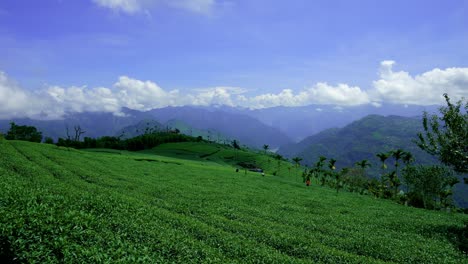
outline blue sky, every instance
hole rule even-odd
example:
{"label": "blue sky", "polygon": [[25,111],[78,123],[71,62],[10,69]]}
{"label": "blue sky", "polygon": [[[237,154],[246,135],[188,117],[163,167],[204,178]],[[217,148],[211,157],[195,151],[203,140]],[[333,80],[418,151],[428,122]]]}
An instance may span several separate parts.
{"label": "blue sky", "polygon": [[[319,1],[301,0],[277,1],[255,0],[47,0],[36,1],[16,0],[1,0],[0,5],[0,71],[3,75],[3,94],[16,94],[18,98],[29,98],[38,93],[51,95],[51,88],[62,89],[64,97],[73,87],[81,90],[85,100],[91,98],[99,87],[109,88],[112,94],[147,89],[135,95],[135,108],[144,109],[174,105],[218,103],[257,108],[279,105],[293,106],[313,103],[348,104],[352,102],[380,104],[389,101],[395,103],[427,104],[437,102],[445,90],[458,97],[467,96],[468,90],[468,1],[458,0],[434,1]],[[157,103],[139,102],[137,98],[149,91],[154,83],[162,96],[153,98]],[[416,94],[422,90],[435,93],[427,99],[417,100]],[[411,90],[399,98],[392,93],[401,92],[401,84]],[[111,96],[116,106],[126,106],[121,97]],[[128,79],[126,85],[137,85],[130,87],[119,85],[123,77]],[[185,99],[178,102],[171,94]],[[65,99],[52,96],[51,101]]]}

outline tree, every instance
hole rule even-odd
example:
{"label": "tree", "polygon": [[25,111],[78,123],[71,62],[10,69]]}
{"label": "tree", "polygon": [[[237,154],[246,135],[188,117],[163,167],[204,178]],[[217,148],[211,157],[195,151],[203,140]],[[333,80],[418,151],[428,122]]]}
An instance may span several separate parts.
{"label": "tree", "polygon": [[368,160],[364,159],[363,160],[356,162],[355,165],[359,167],[363,170],[368,167],[371,167],[371,165]]}
{"label": "tree", "polygon": [[335,170],[336,169],[335,164],[337,160],[332,158],[332,159],[329,160],[329,167],[331,170]]}
{"label": "tree", "polygon": [[302,158],[298,157],[295,157],[291,160],[295,163],[296,167],[299,167],[300,163],[301,160],[302,162]]}
{"label": "tree", "polygon": [[393,159],[394,157],[395,159],[395,166],[397,177],[398,175],[398,170],[399,164],[399,160],[403,158],[406,152],[405,151],[401,149],[398,149],[392,152]]}
{"label": "tree", "polygon": [[240,149],[240,148],[239,144],[237,140],[233,140],[232,142],[232,146],[236,149]]}
{"label": "tree", "polygon": [[268,148],[269,150],[269,145],[265,144],[264,143],[263,148],[266,155]]}
{"label": "tree", "polygon": [[275,157],[275,158],[277,161],[277,171],[276,175],[279,175],[279,173],[281,166],[281,162],[283,159],[283,158],[280,154],[276,154]]}
{"label": "tree", "polygon": [[74,135],[74,140],[75,142],[79,142],[80,140],[81,135],[87,132],[83,130],[82,129],[78,124],[78,126],[74,126],[75,136]]}
{"label": "tree", "polygon": [[448,167],[436,166],[423,166],[408,166],[403,171],[403,179],[406,185],[410,188],[410,192],[408,192],[409,201],[410,205],[432,209],[435,208],[438,202],[442,207],[446,207],[451,204],[450,197],[452,193],[452,189],[455,184],[458,183],[458,179],[454,175],[452,170]]}
{"label": "tree", "polygon": [[49,144],[54,144],[54,142],[52,138],[50,137],[45,137],[44,143]]}
{"label": "tree", "polygon": [[382,161],[382,167],[381,165],[382,170],[386,169],[387,167],[385,163],[385,162],[391,155],[391,153],[387,153],[381,152],[383,153],[379,153],[375,155],[380,159],[381,163]]}
{"label": "tree", "polygon": [[324,163],[327,159],[325,156],[319,156],[319,160],[316,162],[314,170],[315,177],[318,178],[320,177],[320,183],[322,186],[325,185],[326,181],[326,176],[323,169]]}
{"label": "tree", "polygon": [[403,155],[402,160],[405,165],[408,166],[413,162],[414,162],[414,156],[409,152],[405,152]]}
{"label": "tree", "polygon": [[36,142],[38,143],[42,141],[42,133],[38,131],[37,131],[36,127],[32,126],[25,126],[27,125],[21,126],[17,125],[13,122],[11,122],[10,125],[10,129],[7,133],[5,137],[5,139],[10,140],[21,140],[25,141]]}
{"label": "tree", "polygon": [[298,157],[294,157],[292,160],[295,164],[296,170],[298,169],[300,165],[300,161],[302,161],[302,158]]}
{"label": "tree", "polygon": [[418,133],[418,139],[416,143],[421,149],[432,155],[437,156],[440,161],[446,165],[452,167],[456,172],[463,173],[468,173],[468,100],[463,103],[464,98],[454,104],[450,102],[449,96],[445,92],[444,96],[447,106],[439,108],[441,116],[434,115],[430,116],[425,111],[423,115],[423,133]]}

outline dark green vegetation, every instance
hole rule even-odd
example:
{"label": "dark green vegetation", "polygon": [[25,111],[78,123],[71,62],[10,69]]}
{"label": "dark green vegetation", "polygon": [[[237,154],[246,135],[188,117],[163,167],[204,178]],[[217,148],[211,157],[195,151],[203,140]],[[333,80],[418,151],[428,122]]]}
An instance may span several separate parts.
{"label": "dark green vegetation", "polygon": [[[306,187],[288,174],[287,165],[268,156],[212,144],[191,142],[161,145],[154,149],[139,153],[114,150],[81,151],[45,144],[0,140],[0,259],[4,262],[15,259],[19,262],[164,262],[197,263],[203,262],[234,263],[266,262],[271,263],[350,263],[467,263],[467,257],[459,249],[459,233],[468,217],[460,214],[424,210],[398,205],[393,202],[316,186]],[[262,176],[258,173],[241,171],[237,173],[232,165],[243,161],[270,165],[267,171],[282,168],[278,176]]]}
{"label": "dark green vegetation", "polygon": [[175,142],[203,141],[200,137],[196,138],[181,134],[177,131],[161,132],[153,132],[126,139],[122,139],[118,137],[109,137],[91,138],[85,137],[83,141],[81,141],[74,139],[67,139],[59,138],[56,146],[73,147],[78,149],[89,148],[104,148],[122,150],[138,151],[139,150],[149,149],[164,143]]}
{"label": "dark green vegetation", "polygon": [[[356,166],[355,163],[366,159],[372,166],[365,169],[365,175],[381,180],[383,174],[387,186],[403,189],[407,191],[400,173],[402,168],[406,166],[401,156],[398,163],[394,155],[388,154],[389,151],[401,149],[402,151],[411,153],[415,165],[436,165],[440,164],[436,156],[432,156],[421,149],[414,142],[418,134],[425,129],[420,118],[411,118],[395,116],[385,116],[371,115],[340,129],[331,129],[310,137],[301,142],[280,149],[280,153],[288,157],[298,156],[304,160],[302,164],[313,165],[322,156],[337,159],[336,168],[339,170],[345,167],[351,168]],[[455,191],[453,197],[458,207],[468,208],[468,186],[460,183],[454,186]],[[362,187],[370,188],[360,173],[354,169],[346,173],[353,175],[350,179]],[[382,159],[385,165],[388,169],[382,169]],[[396,170],[394,164],[399,164],[400,168]],[[376,156],[387,153],[388,157]],[[459,181],[463,182],[463,176],[459,176]],[[393,195],[385,194],[386,198]],[[376,189],[383,188],[376,185]],[[390,174],[395,171],[394,175]]]}
{"label": "dark green vegetation", "polygon": [[444,94],[447,106],[440,109],[441,116],[433,115],[429,117],[426,111],[424,113],[423,120],[424,134],[418,133],[419,142],[417,141],[418,146],[432,155],[436,155],[440,161],[449,166],[453,167],[455,171],[462,173],[468,173],[468,99],[465,103],[461,100],[454,104],[450,102],[450,99],[447,94]]}
{"label": "dark green vegetation", "polygon": [[454,176],[453,171],[446,167],[436,166],[408,166],[403,171],[403,178],[408,188],[409,201],[411,205],[426,208],[432,208],[436,207],[438,201],[443,208],[450,205],[450,197],[453,193],[452,188],[459,180]]}
{"label": "dark green vegetation", "polygon": [[20,140],[34,142],[41,142],[42,140],[42,133],[37,131],[36,127],[23,125],[23,126],[15,124],[16,123],[12,122],[10,124],[10,128],[5,137],[6,139],[11,140]]}

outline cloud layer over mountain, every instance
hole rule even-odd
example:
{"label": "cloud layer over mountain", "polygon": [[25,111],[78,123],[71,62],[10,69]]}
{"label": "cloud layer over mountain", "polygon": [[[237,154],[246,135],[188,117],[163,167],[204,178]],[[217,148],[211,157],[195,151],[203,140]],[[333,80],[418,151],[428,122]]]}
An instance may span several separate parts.
{"label": "cloud layer over mountain", "polygon": [[394,62],[390,61],[381,61],[379,79],[373,82],[371,88],[365,90],[360,87],[347,84],[331,85],[325,82],[320,82],[311,87],[295,92],[291,89],[285,89],[278,93],[270,93],[251,96],[246,96],[247,90],[237,87],[226,87],[222,86],[193,90],[189,93],[183,93],[178,90],[165,90],[152,81],[144,81],[121,75],[111,87],[100,87],[74,86],[70,87],[50,86],[35,92],[31,92],[23,88],[13,80],[4,72],[0,72],[0,118],[25,117],[48,119],[61,118],[65,113],[78,112],[112,112],[119,116],[122,106],[137,110],[147,110],[169,106],[196,105],[200,106],[221,105],[244,107],[256,109],[278,106],[302,106],[314,104],[325,104],[343,106],[370,104],[377,106],[388,103],[424,105],[439,104],[443,103],[442,93],[447,93],[455,100],[468,96],[468,68],[460,68],[434,69],[415,76],[403,71],[393,71]]}

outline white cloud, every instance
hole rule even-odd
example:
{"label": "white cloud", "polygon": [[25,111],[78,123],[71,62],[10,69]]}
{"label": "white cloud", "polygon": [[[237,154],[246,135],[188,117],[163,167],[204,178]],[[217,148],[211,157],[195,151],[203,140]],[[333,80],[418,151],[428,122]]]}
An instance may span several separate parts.
{"label": "white cloud", "polygon": [[195,13],[210,14],[216,3],[215,0],[92,0],[96,5],[113,10],[113,11],[126,13],[129,14],[144,13],[148,13],[151,8],[158,5],[163,5],[168,6],[174,8],[183,9]]}
{"label": "white cloud", "polygon": [[102,7],[108,8],[118,12],[120,11],[125,13],[132,14],[143,11],[143,7],[141,1],[135,0],[92,0],[94,3]]}
{"label": "white cloud", "polygon": [[388,102],[402,104],[406,104],[427,105],[443,103],[443,94],[447,92],[452,99],[457,100],[468,96],[468,68],[449,68],[442,70],[437,68],[413,77],[408,72],[400,71],[397,72],[393,71],[394,61],[382,61],[380,67],[380,79],[373,82],[374,90],[371,91],[372,96],[378,101]]}
{"label": "white cloud", "polygon": [[5,73],[0,71],[0,118],[18,117],[27,116],[33,114],[39,110],[39,106],[37,101],[31,100],[32,95],[28,93],[22,89],[12,80]]}
{"label": "white cloud", "polygon": [[271,94],[271,93],[259,95],[251,98],[242,97],[244,106],[252,108],[262,108],[278,106],[303,106],[313,104],[327,104],[347,106],[365,104],[370,103],[368,94],[360,88],[356,86],[350,86],[346,84],[338,84],[337,86],[333,86],[326,83],[318,83],[312,87],[295,94],[293,90],[289,89],[285,89],[277,94]]}
{"label": "white cloud", "polygon": [[186,10],[198,13],[204,13],[206,14],[211,12],[213,7],[215,6],[215,0],[171,0],[167,1],[169,5],[177,8],[186,9]]}
{"label": "white cloud", "polygon": [[[246,96],[247,90],[237,87],[228,87],[222,86],[200,89],[195,89],[188,93],[182,93],[178,90],[165,90],[152,81],[144,81],[124,76],[119,77],[116,83],[109,87],[99,87],[75,86],[70,87],[50,86],[43,89],[31,92],[22,88],[4,73],[0,71],[0,118],[25,117],[48,119],[55,119],[74,112],[111,112],[117,115],[121,114],[121,108],[126,107],[142,111],[169,106],[198,105],[202,106],[217,105],[240,106],[254,109],[281,106],[304,106],[314,104],[324,104],[333,105],[338,109],[343,109],[347,106],[370,104],[376,107],[380,107],[387,102],[396,103],[404,105],[413,104],[421,105],[438,104],[444,104],[442,94],[446,92],[455,100],[468,96],[468,68],[449,68],[444,70],[436,69],[414,76],[402,71],[393,72],[394,61],[382,61],[380,69],[380,79],[373,82],[373,88],[367,91],[359,87],[346,84],[331,85],[324,82],[318,83],[309,88],[296,92],[291,89],[285,89],[278,93],[267,93],[254,96]],[[320,111],[320,107],[315,110]]]}
{"label": "white cloud", "polygon": [[121,108],[125,107],[142,111],[170,106],[195,105],[203,106],[216,105],[223,105],[236,106],[235,100],[233,100],[232,95],[238,95],[246,91],[236,87],[218,87],[194,90],[194,93],[182,94],[177,90],[166,91],[151,81],[143,81],[124,76],[119,77],[118,81],[110,88],[102,87],[90,88],[86,86],[79,87],[75,86],[69,87],[51,86],[36,93],[32,93],[23,89],[9,78],[4,72],[0,72],[0,118],[27,117],[46,119],[55,119],[60,118],[69,113],[92,112],[111,112],[117,115],[121,115]]}

